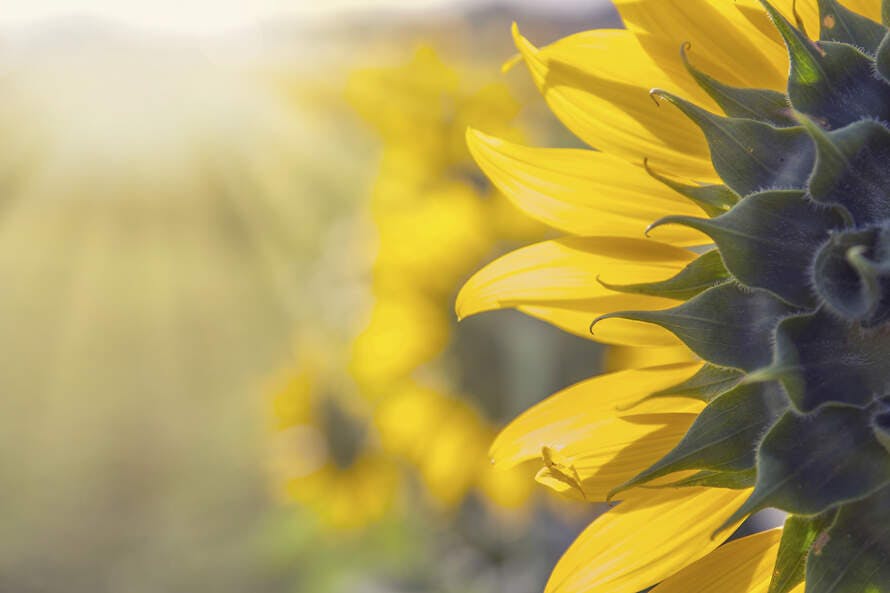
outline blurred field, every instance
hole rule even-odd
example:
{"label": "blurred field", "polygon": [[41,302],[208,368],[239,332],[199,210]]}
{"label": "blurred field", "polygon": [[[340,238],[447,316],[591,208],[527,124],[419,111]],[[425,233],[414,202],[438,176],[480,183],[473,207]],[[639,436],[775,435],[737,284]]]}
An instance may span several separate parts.
{"label": "blurred field", "polygon": [[[0,591],[12,593],[378,591],[535,591],[575,528],[572,520],[546,509],[532,534],[496,526],[473,501],[448,521],[416,510],[389,518],[369,534],[340,539],[325,533],[306,512],[281,503],[268,470],[265,390],[269,376],[293,359],[296,330],[310,322],[337,332],[351,332],[368,297],[362,290],[366,272],[343,246],[354,239],[355,212],[370,190],[379,162],[379,145],[340,95],[350,68],[405,59],[422,38],[465,60],[475,52],[489,57],[492,71],[509,55],[508,14],[492,10],[473,20],[439,20],[434,26],[363,20],[311,29],[272,24],[260,35],[195,47],[179,39],[134,36],[94,22],[66,21],[0,39],[0,286],[0,329],[5,337],[0,363],[0,486],[6,494],[0,534]],[[501,421],[553,389],[588,375],[599,354],[587,344],[525,319],[496,316],[466,322],[454,338],[466,359],[454,361],[456,381],[465,392],[510,392],[515,399],[492,416]],[[551,123],[528,109],[522,115],[537,134],[560,135]],[[554,37],[575,22],[563,17],[528,25]]]}

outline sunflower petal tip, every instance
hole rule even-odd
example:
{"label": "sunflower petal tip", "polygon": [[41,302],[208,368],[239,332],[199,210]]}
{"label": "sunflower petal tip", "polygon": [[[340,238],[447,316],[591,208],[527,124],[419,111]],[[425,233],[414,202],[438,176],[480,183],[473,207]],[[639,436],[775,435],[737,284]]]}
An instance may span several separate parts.
{"label": "sunflower petal tip", "polygon": [[525,56],[531,53],[537,52],[538,48],[533,45],[519,30],[518,24],[515,20],[512,24],[511,29],[514,44],[522,56]]}
{"label": "sunflower petal tip", "polygon": [[502,74],[506,74],[516,66],[522,59],[522,54],[516,53],[509,57],[501,66],[500,70]]}
{"label": "sunflower petal tip", "polygon": [[465,136],[466,140],[470,148],[483,146],[491,143],[492,138],[478,129],[471,126],[466,127]]}
{"label": "sunflower petal tip", "polygon": [[596,325],[605,320],[612,318],[619,317],[621,312],[615,312],[603,314],[595,318],[591,323],[589,327],[589,331],[591,335],[594,335],[594,329]]}

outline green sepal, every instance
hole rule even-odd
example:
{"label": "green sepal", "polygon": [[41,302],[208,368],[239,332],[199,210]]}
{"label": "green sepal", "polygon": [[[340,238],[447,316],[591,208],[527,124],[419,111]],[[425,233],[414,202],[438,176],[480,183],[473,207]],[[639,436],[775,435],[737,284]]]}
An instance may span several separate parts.
{"label": "green sepal", "polygon": [[815,123],[804,118],[801,121],[816,146],[816,160],[809,186],[809,195],[818,202],[841,205],[847,210],[858,225],[884,221],[890,211],[890,169],[886,165],[890,160],[890,131],[877,121],[869,120],[860,121],[839,130],[828,133]]}
{"label": "green sepal", "polygon": [[869,405],[875,394],[886,394],[890,388],[890,369],[886,366],[890,356],[890,334],[883,329],[865,329],[842,320],[824,311],[786,318],[779,323],[775,333],[774,359],[770,366],[748,375],[745,381],[776,380],[781,382],[795,408],[806,414],[826,404],[837,403],[859,406]]}
{"label": "green sepal", "polygon": [[728,117],[751,119],[771,124],[780,127],[792,126],[797,124],[791,115],[788,99],[784,94],[773,90],[732,87],[721,82],[699,70],[691,64],[686,53],[691,44],[685,44],[680,51],[685,67],[701,88],[711,96]]}
{"label": "green sepal", "polygon": [[846,43],[861,48],[871,55],[875,54],[887,31],[884,26],[846,8],[835,0],[818,0],[821,27],[820,34],[820,40]]}
{"label": "green sepal", "polygon": [[777,508],[794,514],[815,515],[846,503],[867,497],[890,481],[890,455],[872,434],[869,411],[849,406],[825,406],[808,415],[802,416],[792,411],[786,412],[768,432],[761,443],[757,456],[757,478],[753,493],[736,513],[721,528],[731,525],[752,513],[770,507]]}
{"label": "green sepal", "polygon": [[717,216],[730,210],[741,198],[726,185],[720,184],[689,185],[681,183],[662,175],[651,168],[648,163],[648,159],[644,159],[644,168],[650,176],[682,195],[697,205],[709,216]]}
{"label": "green sepal", "polygon": [[744,196],[766,188],[788,188],[803,189],[812,169],[815,152],[802,127],[777,128],[769,124],[749,119],[718,116],[670,93],[655,88],[651,93],[672,103],[700,128],[708,144],[714,168],[727,186],[739,195]]}
{"label": "green sepal", "polygon": [[749,385],[742,385],[716,398],[701,412],[678,445],[657,462],[611,492],[610,498],[616,493],[680,471],[693,469],[723,472],[741,472],[754,470],[756,459],[756,447],[765,432],[788,407],[787,401],[780,386],[774,382]]}
{"label": "green sepal", "polygon": [[620,292],[656,296],[681,300],[686,300],[695,296],[708,289],[729,279],[729,273],[724,266],[718,250],[710,250],[689,264],[672,278],[663,281],[625,285],[617,285],[598,280],[605,288]]}
{"label": "green sepal", "polygon": [[756,478],[756,468],[751,468],[747,470],[737,471],[725,471],[703,470],[693,475],[659,487],[670,488],[695,487],[702,487],[736,489],[745,489],[753,486]]}
{"label": "green sepal", "polygon": [[890,26],[890,0],[882,0],[881,9],[882,23],[886,26]]}
{"label": "green sepal", "polygon": [[883,407],[875,410],[872,416],[871,423],[872,429],[877,439],[886,450],[890,453],[890,409]]}
{"label": "green sepal", "polygon": [[744,289],[731,281],[707,290],[677,307],[663,310],[615,312],[601,316],[593,324],[608,318],[622,318],[656,324],[672,332],[701,358],[716,365],[749,371],[766,366],[771,362],[772,332],[779,319],[799,311],[765,291]]}
{"label": "green sepal", "polygon": [[806,574],[806,593],[887,593],[890,589],[890,487],[885,487],[865,499],[846,505],[839,509],[837,517],[825,536],[812,547],[807,561]]}
{"label": "green sepal", "polygon": [[789,593],[805,579],[807,557],[814,544],[821,535],[826,533],[836,516],[836,511],[832,510],[815,516],[809,517],[792,515],[787,518],[784,524],[776,562],[768,593]]}
{"label": "green sepal", "polygon": [[748,196],[728,213],[712,219],[683,216],[668,216],[651,225],[679,224],[699,230],[711,237],[718,246],[726,267],[736,279],[747,286],[768,290],[789,302],[806,308],[815,305],[814,295],[808,284],[808,269],[814,253],[826,240],[829,230],[843,226],[844,220],[834,211],[805,198],[803,191],[785,190],[764,192]]}
{"label": "green sepal", "polygon": [[890,227],[874,227],[861,230],[853,230],[833,234],[817,253],[812,270],[812,280],[815,290],[832,311],[849,320],[859,321],[867,326],[877,325],[890,318]]}
{"label": "green sepal", "polygon": [[888,33],[877,48],[875,58],[875,64],[878,74],[885,80],[890,81],[890,33]]}
{"label": "green sepal", "polygon": [[740,383],[745,374],[737,370],[719,367],[706,363],[697,373],[688,379],[672,387],[654,393],[648,398],[665,397],[688,397],[698,399],[708,403],[718,396],[730,390]]}
{"label": "green sepal", "polygon": [[861,119],[870,117],[882,119],[890,119],[890,84],[874,76],[875,63],[871,58],[854,47],[845,43],[827,42],[814,43],[792,25],[766,0],[760,0],[767,10],[788,49],[791,64],[788,85],[788,95],[792,105],[795,109],[808,114],[832,129],[840,128]]}

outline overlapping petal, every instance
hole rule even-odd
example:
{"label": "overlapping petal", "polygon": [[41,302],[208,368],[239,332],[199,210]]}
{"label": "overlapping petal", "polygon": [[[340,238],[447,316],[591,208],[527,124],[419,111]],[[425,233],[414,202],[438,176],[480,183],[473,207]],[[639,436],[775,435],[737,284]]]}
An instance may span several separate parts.
{"label": "overlapping petal", "polygon": [[498,436],[491,447],[490,454],[494,464],[509,467],[540,456],[543,446],[558,451],[594,435],[597,429],[625,415],[672,413],[694,414],[701,410],[703,404],[697,400],[682,398],[658,398],[637,406],[631,407],[652,393],[672,386],[692,376],[700,367],[700,363],[683,363],[667,366],[625,371],[601,375],[574,385],[553,395],[525,412],[508,425]]}
{"label": "overlapping petal", "polygon": [[608,349],[604,357],[604,369],[608,372],[627,369],[637,369],[646,367],[693,361],[698,358],[684,345],[663,347],[641,347],[613,346]]}
{"label": "overlapping petal", "polygon": [[[558,451],[547,448],[543,455],[545,466],[537,475],[536,480],[561,493],[570,494],[580,493],[582,499],[590,501],[605,501],[610,492],[656,462],[677,445],[697,417],[697,413],[657,413],[607,418],[592,427],[587,435],[570,443]],[[702,405],[694,400],[687,400],[683,403],[690,409],[698,408]],[[673,403],[657,402],[664,407],[669,407]]]}
{"label": "overlapping petal", "polygon": [[538,243],[514,251],[494,261],[472,276],[457,296],[456,309],[460,318],[489,310],[522,306],[557,306],[566,301],[591,301],[590,306],[594,308],[596,299],[605,299],[605,306],[614,310],[647,302],[654,308],[673,305],[674,301],[662,298],[623,294],[608,289],[600,283],[599,279],[612,284],[657,281],[670,278],[696,257],[692,252],[652,241],[615,237],[568,237],[560,239]]}
{"label": "overlapping petal", "polygon": [[518,306],[517,310],[583,338],[592,339],[605,344],[634,347],[685,347],[684,343],[672,333],[656,325],[627,319],[613,318],[600,321],[595,328],[591,327],[592,322],[601,315],[618,310],[631,309],[635,310],[663,308],[669,301],[650,297],[629,295],[612,298],[600,298],[572,301],[568,300],[546,305],[530,305]]}
{"label": "overlapping petal", "polygon": [[710,488],[683,488],[641,491],[618,505],[592,523],[575,541],[556,565],[544,593],[636,593],[658,583],[712,552],[728,537],[733,529],[727,529],[711,537],[750,494],[751,489],[733,490]]}
{"label": "overlapping petal", "polygon": [[592,146],[631,162],[640,163],[647,157],[658,165],[677,174],[704,180],[716,180],[705,140],[697,128],[676,110],[660,109],[648,94],[654,85],[680,91],[674,81],[654,63],[633,35],[627,31],[597,30],[570,36],[542,49],[536,48],[514,28],[515,42],[531,73],[533,79],[554,113],[573,133]]}
{"label": "overlapping petal", "polygon": [[[773,529],[735,540],[725,545],[671,577],[653,589],[651,593],[688,593],[692,591],[699,593],[767,593],[773,574],[774,566],[782,533],[782,529]],[[791,593],[804,593],[804,583],[800,584]]]}
{"label": "overlapping petal", "polygon": [[[627,27],[637,35],[652,57],[661,63],[664,58],[673,59],[674,54],[668,54],[663,48],[673,46],[676,53],[683,44],[689,43],[695,52],[709,58],[708,73],[729,84],[757,88],[784,89],[787,72],[787,55],[770,43],[742,14],[734,9],[731,2],[715,2],[707,0],[615,0],[615,5]],[[649,41],[662,41],[661,46]]]}
{"label": "overlapping petal", "polygon": [[[513,203],[527,214],[557,229],[576,235],[612,235],[638,238],[643,236],[648,225],[653,221],[670,214],[684,213],[694,216],[701,216],[699,208],[645,172],[642,168],[607,154],[588,150],[532,148],[511,143],[470,129],[467,139],[470,150],[479,165],[489,178]],[[699,233],[684,227],[665,227],[665,233],[656,235],[664,242],[680,245],[694,245],[710,242]]]}

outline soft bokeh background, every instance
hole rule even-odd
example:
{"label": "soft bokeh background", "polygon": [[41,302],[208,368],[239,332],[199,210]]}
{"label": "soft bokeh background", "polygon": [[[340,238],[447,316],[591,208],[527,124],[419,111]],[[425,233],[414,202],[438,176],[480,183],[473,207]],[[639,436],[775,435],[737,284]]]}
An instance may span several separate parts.
{"label": "soft bokeh background", "polygon": [[497,427],[543,396],[599,370],[601,353],[594,345],[506,311],[455,324],[450,306],[460,282],[485,260],[547,232],[510,211],[472,167],[461,140],[466,124],[534,141],[566,145],[575,142],[551,119],[520,70],[501,76],[500,64],[512,55],[508,26],[515,19],[539,43],[594,26],[618,24],[605,2],[547,2],[187,1],[33,0],[0,6],[0,325],[5,339],[0,360],[0,484],[4,493],[0,539],[0,591],[15,593],[305,592],[538,592],[556,558],[593,513],[530,488],[532,474],[507,482],[488,477],[483,451]]}

